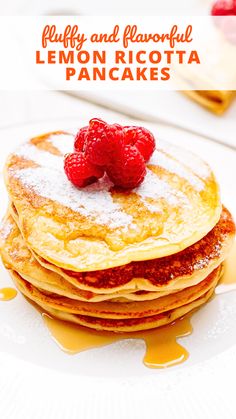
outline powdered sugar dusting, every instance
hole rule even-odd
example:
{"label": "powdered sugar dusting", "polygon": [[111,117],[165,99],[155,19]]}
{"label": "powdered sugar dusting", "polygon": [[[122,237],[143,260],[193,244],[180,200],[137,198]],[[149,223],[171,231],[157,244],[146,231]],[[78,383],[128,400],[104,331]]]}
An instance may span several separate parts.
{"label": "powdered sugar dusting", "polygon": [[200,177],[200,178],[205,179],[210,176],[211,172],[211,170],[209,166],[199,157],[189,151],[186,150],[169,143],[162,140],[160,141],[159,139],[159,144],[161,148],[180,162],[187,167],[195,174]]}
{"label": "powdered sugar dusting", "polygon": [[49,142],[60,151],[62,155],[65,155],[67,153],[73,152],[74,144],[74,136],[70,134],[52,134],[49,138]]}
{"label": "powdered sugar dusting", "polygon": [[155,150],[149,162],[149,164],[151,164],[159,166],[165,169],[170,172],[175,174],[183,178],[189,182],[197,191],[200,191],[204,189],[204,184],[202,181],[183,165],[166,154],[160,150]]}
{"label": "powdered sugar dusting", "polygon": [[14,153],[17,156],[22,157],[25,159],[30,160],[39,165],[44,167],[51,168],[56,170],[60,169],[63,170],[63,157],[61,156],[57,156],[49,152],[42,150],[38,148],[34,145],[29,143],[26,143],[19,147]]}
{"label": "powdered sugar dusting", "polygon": [[151,171],[152,170],[147,169],[147,173],[143,182],[139,187],[134,189],[134,192],[138,194],[142,199],[142,200],[149,210],[153,212],[157,211],[157,208],[149,202],[148,203],[147,198],[152,198],[153,200],[164,199],[171,205],[175,206],[182,202],[182,204],[187,203],[187,199],[184,194],[170,187],[167,182],[163,181],[164,180],[158,178],[158,176]]}
{"label": "powdered sugar dusting", "polygon": [[24,185],[30,188],[36,193],[43,197],[53,200],[87,217],[91,217],[95,218],[97,222],[103,225],[107,225],[112,228],[123,227],[127,227],[132,221],[132,217],[124,212],[118,203],[114,203],[109,190],[113,184],[109,180],[106,176],[97,182],[83,189],[79,189],[73,186],[68,180],[63,171],[57,171],[48,167],[38,167],[36,168],[29,168],[18,171],[14,174]]}
{"label": "powdered sugar dusting", "polygon": [[3,221],[0,227],[0,235],[3,240],[6,240],[10,234],[12,230],[13,226],[9,221]]}
{"label": "powdered sugar dusting", "polygon": [[[68,180],[64,172],[63,165],[63,156],[57,156],[38,148],[32,144],[28,143],[21,146],[14,154],[37,163],[39,167],[20,170],[14,173],[14,176],[21,180],[24,185],[30,188],[36,193],[41,196],[55,201],[87,217],[94,217],[97,221],[103,225],[108,225],[112,228],[121,227],[127,227],[132,221],[132,217],[123,211],[121,206],[113,201],[112,197],[109,191],[113,185],[106,176],[97,182],[83,189],[79,189],[73,186]],[[61,139],[56,136],[52,139],[55,146],[60,149],[58,145]]]}
{"label": "powdered sugar dusting", "polygon": [[[60,156],[56,156],[29,143],[23,145],[17,150],[15,154],[36,163],[39,167],[23,169],[13,173],[25,186],[31,189],[40,196],[50,199],[59,203],[86,217],[92,217],[100,224],[115,228],[119,227],[127,230],[132,224],[133,219],[131,215],[127,214],[118,203],[113,202],[112,196],[110,190],[113,185],[107,176],[105,176],[97,182],[83,189],[79,189],[73,186],[68,180],[64,172],[63,165],[63,155],[73,150],[74,136],[65,134],[56,134],[49,136],[49,141],[63,154]],[[158,207],[158,200],[162,198],[170,205],[175,206],[180,205],[189,207],[190,204],[186,196],[180,191],[176,190],[150,170],[148,169],[143,183],[133,191],[138,194],[145,205],[151,212],[156,212],[160,210]],[[184,177],[198,188],[203,187],[203,182],[186,169],[172,159],[159,152],[155,152],[149,164],[162,165],[180,176]],[[154,199],[153,203],[149,202],[149,198]]]}
{"label": "powdered sugar dusting", "polygon": [[209,257],[205,257],[205,258],[199,260],[193,265],[193,269],[195,270],[199,270],[204,268],[208,266],[209,264]]}

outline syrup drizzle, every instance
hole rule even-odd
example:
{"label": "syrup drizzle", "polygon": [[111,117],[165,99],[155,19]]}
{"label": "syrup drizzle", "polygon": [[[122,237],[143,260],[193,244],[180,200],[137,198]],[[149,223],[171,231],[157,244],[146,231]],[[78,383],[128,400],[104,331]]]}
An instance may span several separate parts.
{"label": "syrup drizzle", "polygon": [[[93,330],[64,321],[53,318],[40,310],[44,321],[52,337],[61,349],[67,353],[74,354],[87,350],[105,346],[121,340],[130,339],[141,339],[145,341],[146,349],[143,361],[144,365],[150,368],[164,368],[179,364],[185,361],[189,356],[188,350],[177,342],[177,339],[190,335],[193,331],[191,323],[191,313],[177,320],[169,325],[146,331],[140,332],[122,333],[102,332]],[[225,264],[224,274],[216,288],[216,294],[218,294],[236,289],[236,241]],[[0,291],[0,301],[7,301],[13,299],[17,295],[17,291],[12,288],[2,288]]]}
{"label": "syrup drizzle", "polygon": [[148,331],[127,333],[123,333],[101,332],[92,330],[53,318],[47,314],[42,313],[44,321],[54,340],[63,351],[72,354],[78,353],[86,350],[105,346],[118,341],[128,339],[141,339],[145,341],[146,347],[145,355],[143,361],[145,366],[152,368],[163,368],[175,365],[183,362],[187,359],[189,355],[188,351],[177,342],[178,338],[186,336],[192,333],[192,327],[190,321],[191,315],[187,315],[169,325]]}
{"label": "syrup drizzle", "polygon": [[[78,353],[89,349],[101,347],[121,340],[130,339],[140,339],[144,340],[146,347],[145,355],[143,361],[145,365],[150,368],[164,368],[179,364],[185,361],[189,356],[188,351],[176,341],[179,338],[187,336],[192,333],[191,318],[191,313],[176,321],[169,325],[148,331],[127,333],[119,333],[101,332],[95,331],[63,321],[53,318],[43,312],[42,314],[44,321],[52,337],[62,350],[68,353]],[[236,241],[231,252],[224,265],[224,273],[216,289],[216,294],[229,291],[236,289]]]}
{"label": "syrup drizzle", "polygon": [[13,288],[3,288],[1,289],[0,290],[0,301],[7,301],[11,300],[16,297],[17,293],[17,291]]}

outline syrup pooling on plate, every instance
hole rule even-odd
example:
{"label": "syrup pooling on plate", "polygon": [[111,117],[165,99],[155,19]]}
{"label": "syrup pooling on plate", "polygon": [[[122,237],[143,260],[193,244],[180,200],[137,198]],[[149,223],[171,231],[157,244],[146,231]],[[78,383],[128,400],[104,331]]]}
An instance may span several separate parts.
{"label": "syrup pooling on plate", "polygon": [[177,320],[171,324],[160,328],[142,332],[122,333],[99,332],[64,321],[53,318],[47,314],[42,313],[43,318],[46,325],[49,330],[51,335],[55,341],[64,352],[75,354],[87,350],[105,346],[118,341],[128,339],[141,339],[145,342],[146,348],[143,361],[145,365],[150,368],[163,368],[175,365],[183,362],[188,358],[189,354],[185,348],[177,342],[178,338],[186,336],[192,333],[192,328],[189,315]]}
{"label": "syrup pooling on plate", "polygon": [[17,293],[17,291],[13,288],[8,287],[0,289],[0,301],[8,301],[16,297]]}
{"label": "syrup pooling on plate", "polygon": [[143,336],[140,332],[140,336],[145,342],[146,346],[146,350],[143,362],[147,367],[152,368],[163,368],[168,367],[179,364],[185,361],[189,356],[188,350],[181,345],[177,341],[177,339],[183,337],[187,336],[191,334],[193,329],[190,320],[190,316],[188,315],[180,319],[176,320],[175,322],[167,326],[156,329],[149,331],[143,333]]}

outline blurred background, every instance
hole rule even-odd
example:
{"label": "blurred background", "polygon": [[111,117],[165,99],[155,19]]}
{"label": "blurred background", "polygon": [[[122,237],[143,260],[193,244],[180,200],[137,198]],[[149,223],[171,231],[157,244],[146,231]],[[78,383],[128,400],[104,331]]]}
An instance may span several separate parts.
{"label": "blurred background", "polygon": [[[206,109],[181,92],[135,91],[113,91],[106,90],[97,92],[64,92],[52,91],[38,92],[32,91],[26,92],[0,91],[0,133],[9,128],[36,122],[57,121],[68,119],[78,120],[78,127],[80,118],[87,119],[96,116],[102,117],[107,116],[111,120],[126,117],[155,123],[159,125],[167,125],[181,129],[185,132],[195,133],[213,141],[226,144],[231,148],[235,148],[236,110],[236,101],[232,102],[231,106],[220,116]],[[208,0],[146,0],[142,3],[135,0],[119,0],[115,1],[105,0],[96,1],[92,0],[11,0],[11,2],[1,2],[0,9],[0,15],[125,15],[202,15],[209,14],[213,2]]]}
{"label": "blurred background", "polygon": [[134,0],[117,0],[113,1],[107,0],[101,0],[97,1],[93,0],[37,0],[12,0],[9,2],[5,2],[1,1],[1,15],[39,15],[43,14],[54,15],[54,14],[69,15],[73,14],[77,15],[81,14],[86,15],[134,15],[182,15],[204,14],[204,8],[205,10],[205,14],[210,2],[209,0],[145,0],[145,2]]}

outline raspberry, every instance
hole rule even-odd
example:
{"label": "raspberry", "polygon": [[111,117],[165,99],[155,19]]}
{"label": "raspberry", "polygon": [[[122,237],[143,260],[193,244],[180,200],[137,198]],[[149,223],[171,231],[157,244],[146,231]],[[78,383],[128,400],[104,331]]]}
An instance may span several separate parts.
{"label": "raspberry", "polygon": [[124,136],[123,129],[119,124],[110,125],[99,119],[92,119],[89,124],[89,127],[85,144],[85,152],[88,157],[89,161],[94,164],[100,166],[106,166],[115,158],[118,151],[123,148],[124,144]]}
{"label": "raspberry", "polygon": [[137,149],[137,148],[131,145],[125,145],[118,157],[114,162],[107,167],[107,173],[110,178],[115,185],[124,188],[130,189],[138,186],[142,182],[144,178],[146,173],[146,169],[145,162],[141,154]]}
{"label": "raspberry", "polygon": [[149,160],[155,148],[155,141],[154,137],[150,131],[143,127],[129,126],[125,127],[124,126],[125,132],[125,143],[128,144],[135,146],[141,154],[146,162]]}
{"label": "raspberry", "polygon": [[234,0],[219,0],[214,3],[212,8],[211,10],[211,14],[214,16],[223,16],[236,15],[236,1]]}
{"label": "raspberry", "polygon": [[212,8],[211,13],[213,17],[215,25],[221,30],[227,40],[231,43],[236,44],[236,38],[235,19],[234,17],[230,18],[230,16],[236,16],[236,0],[219,0],[217,1],[216,1]]}
{"label": "raspberry", "polygon": [[118,124],[110,125],[100,119],[92,119],[87,126],[80,129],[75,138],[74,148],[75,152],[65,156],[64,166],[65,172],[69,180],[75,185],[79,187],[83,187],[94,182],[103,175],[105,171],[116,186],[126,189],[131,189],[137,187],[144,179],[146,172],[146,167],[145,162],[149,160],[155,148],[155,140],[150,131],[142,127],[129,126],[123,127]]}
{"label": "raspberry", "polygon": [[84,151],[84,145],[87,134],[88,128],[88,126],[81,128],[76,135],[75,138],[74,146],[74,150],[78,152],[83,151]]}
{"label": "raspberry", "polygon": [[64,169],[68,179],[77,187],[83,187],[88,185],[94,182],[99,178],[103,176],[104,172],[103,168],[97,167],[90,163],[84,153],[80,152],[75,152],[66,155],[64,161]]}

